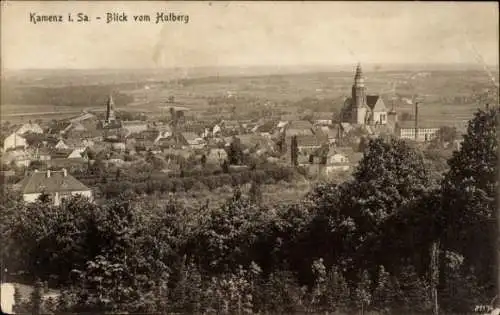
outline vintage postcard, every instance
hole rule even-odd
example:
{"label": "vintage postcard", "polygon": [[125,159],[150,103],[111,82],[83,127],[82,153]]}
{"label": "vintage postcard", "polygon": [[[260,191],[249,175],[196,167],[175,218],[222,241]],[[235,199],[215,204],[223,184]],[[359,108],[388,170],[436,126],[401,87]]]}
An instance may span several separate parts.
{"label": "vintage postcard", "polygon": [[500,314],[500,227],[498,147],[497,125],[499,117],[499,6],[497,2],[313,1],[1,1],[0,193],[0,271],[2,313],[19,314]]}

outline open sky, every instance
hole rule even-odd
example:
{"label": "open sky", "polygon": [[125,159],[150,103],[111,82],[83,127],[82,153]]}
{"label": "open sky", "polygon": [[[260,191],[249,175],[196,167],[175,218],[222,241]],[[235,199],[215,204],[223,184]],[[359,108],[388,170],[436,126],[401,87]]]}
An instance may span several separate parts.
{"label": "open sky", "polygon": [[[264,2],[151,2],[133,1],[88,2],[82,1],[46,2],[2,1],[1,32],[1,60],[3,69],[54,68],[92,69],[99,68],[142,68],[220,66],[248,66],[341,65],[357,63],[402,63],[406,64],[439,63],[466,64],[477,63],[479,55],[487,65],[498,65],[499,53],[499,10],[497,2]],[[157,12],[189,15],[189,23],[155,23]],[[64,23],[30,23],[30,13],[41,15],[63,15]],[[128,22],[107,24],[105,20],[107,12],[128,14]],[[70,12],[75,20],[78,12],[87,14],[91,20],[87,23],[67,22],[67,16]],[[153,20],[147,23],[133,22],[133,15],[149,14]]]}

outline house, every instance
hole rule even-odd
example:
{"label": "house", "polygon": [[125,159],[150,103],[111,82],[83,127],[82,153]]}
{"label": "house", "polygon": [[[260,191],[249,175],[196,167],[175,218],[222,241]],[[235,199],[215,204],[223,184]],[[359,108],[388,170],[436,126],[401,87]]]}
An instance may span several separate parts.
{"label": "house", "polygon": [[32,160],[32,156],[28,151],[24,150],[11,150],[2,155],[2,164],[9,165],[13,164],[17,167],[28,167],[30,164]]}
{"label": "house", "polygon": [[225,120],[221,123],[224,130],[232,132],[239,132],[241,129],[241,124],[238,122],[240,121],[232,120]]}
{"label": "house", "polygon": [[334,128],[326,126],[321,126],[320,130],[327,138],[329,143],[331,144],[335,144],[339,136],[339,128]]}
{"label": "house", "polygon": [[205,128],[210,127],[206,124],[202,122],[195,122],[189,121],[187,122],[180,127],[183,128],[179,131],[184,132],[191,132],[197,134],[201,134],[204,132]]}
{"label": "house", "polygon": [[88,159],[87,152],[88,148],[86,147],[81,147],[73,150],[67,157],[68,159],[77,158],[82,158],[86,160]]}
{"label": "house", "polygon": [[28,145],[26,139],[18,134],[16,133],[12,133],[4,139],[3,147],[4,151],[5,152],[9,150],[21,148],[26,149]]}
{"label": "house", "polygon": [[129,147],[131,145],[135,147],[136,151],[146,150],[147,148],[152,147],[154,143],[158,137],[160,132],[157,130],[151,129],[149,129],[135,134],[129,135],[126,139],[126,143]]}
{"label": "house", "polygon": [[212,129],[212,136],[216,137],[217,136],[221,134],[222,130],[222,129],[217,123]]}
{"label": "house", "polygon": [[77,129],[78,128],[67,130],[64,134],[66,139],[92,139],[96,141],[102,141],[103,135],[103,134],[102,130],[94,129],[89,129],[85,127],[84,126],[85,130]]}
{"label": "house", "polygon": [[28,123],[24,124],[19,128],[17,129],[15,133],[19,135],[22,135],[29,132],[30,133],[44,134],[43,133],[43,129],[36,123],[32,123],[31,121]]}
{"label": "house", "polygon": [[51,155],[49,150],[46,148],[36,148],[33,153],[33,160],[40,161],[47,161],[51,159]]}
{"label": "house", "polygon": [[157,135],[153,142],[154,143],[156,144],[163,140],[167,140],[171,138],[172,137],[172,133],[171,130],[162,130],[157,132]]}
{"label": "house", "polygon": [[70,148],[62,139],[60,140],[59,140],[55,146],[55,149],[61,150],[65,150]]}
{"label": "house", "polygon": [[193,132],[185,132],[181,133],[182,140],[181,138],[181,140],[185,146],[186,145],[187,145],[194,149],[198,149],[203,148],[206,144],[205,140]]}
{"label": "house", "polygon": [[273,132],[275,129],[276,123],[273,121],[266,121],[268,122],[263,122],[255,126],[252,130],[252,132],[261,134],[263,136],[270,137],[270,136]]}
{"label": "house", "polygon": [[308,156],[299,154],[297,157],[298,163],[300,165],[306,167],[307,174],[310,176],[318,176],[324,178],[328,178],[335,174],[348,171],[351,169],[351,164],[347,156],[344,154],[335,150],[330,149],[327,147],[322,147]]}
{"label": "house", "polygon": [[240,143],[245,147],[259,154],[267,152],[271,152],[275,150],[275,146],[273,141],[267,137],[261,135],[249,134],[239,135],[236,138],[240,139]]}
{"label": "house", "polygon": [[60,205],[61,201],[65,198],[76,195],[82,195],[92,200],[93,196],[92,191],[87,187],[68,173],[66,169],[61,170],[63,171],[53,171],[49,170],[45,172],[36,171],[19,182],[16,186],[22,193],[25,202],[34,202],[43,194],[49,194],[55,206]]}
{"label": "house", "polygon": [[227,160],[228,156],[226,150],[219,148],[211,148],[206,156],[207,160],[207,162],[219,164],[223,162],[225,160]]}
{"label": "house", "polygon": [[82,146],[86,147],[90,147],[90,148],[94,146],[95,143],[94,140],[90,139],[82,139],[82,143],[81,141]]}
{"label": "house", "polygon": [[[158,130],[161,135],[161,137],[168,137],[172,136],[173,132],[172,128],[168,125],[164,125],[162,126],[156,127],[156,128],[152,130]],[[147,129],[150,130],[152,129]]]}
{"label": "house", "polygon": [[50,151],[51,159],[55,159],[62,158],[66,159],[73,151],[73,150],[69,148],[67,149],[57,149]]}
{"label": "house", "polygon": [[303,120],[295,120],[297,121],[292,121],[287,124],[285,128],[285,136],[287,137],[307,135],[312,135],[314,134],[313,130],[313,126],[309,121]]}
{"label": "house", "polygon": [[70,130],[77,132],[80,132],[87,131],[87,129],[82,123],[78,122],[74,123],[72,123],[71,127],[70,125],[70,129],[66,130],[66,133]]}
{"label": "house", "polygon": [[313,113],[312,114],[312,119],[314,123],[314,125],[322,125],[320,126],[326,125],[330,125],[333,123],[333,119],[334,113],[332,112],[315,112]]}
{"label": "house", "polygon": [[314,135],[298,135],[297,137],[296,135],[297,142],[297,146],[298,150],[300,153],[305,152],[312,152],[322,147],[325,143],[321,141],[321,139]]}
{"label": "house", "polygon": [[284,130],[284,129],[288,123],[288,121],[279,121],[276,127],[277,127],[277,129],[281,132],[285,131]]}
{"label": "house", "polygon": [[175,139],[171,137],[167,137],[169,138],[160,138],[156,140],[155,139],[154,145],[150,148],[154,149],[165,150],[163,149],[171,148],[180,147]]}
{"label": "house", "polygon": [[147,122],[143,121],[123,121],[122,124],[122,128],[126,131],[126,135],[134,134],[135,133],[139,133],[148,129],[148,125]]}
{"label": "house", "polygon": [[349,160],[346,155],[335,151],[330,151],[327,156],[327,164],[330,164],[349,163]]}
{"label": "house", "polygon": [[[292,138],[287,146],[288,150],[287,156],[292,157],[291,151],[293,146],[293,138],[297,139],[296,140],[297,148],[297,164],[300,165],[312,164],[317,151],[321,149],[325,143],[320,139],[314,135],[297,135]],[[294,163],[293,159],[291,162]]]}

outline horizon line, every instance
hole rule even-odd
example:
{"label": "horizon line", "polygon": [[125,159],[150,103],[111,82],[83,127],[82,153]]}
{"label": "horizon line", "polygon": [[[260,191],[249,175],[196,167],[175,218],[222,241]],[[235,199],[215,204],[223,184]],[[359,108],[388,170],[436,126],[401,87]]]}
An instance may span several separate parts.
{"label": "horizon line", "polygon": [[[313,67],[316,68],[323,67],[327,68],[340,67],[355,67],[359,62],[352,62],[354,63],[332,64],[297,64],[293,65],[289,64],[283,65],[278,64],[274,65],[257,64],[253,65],[212,65],[192,66],[172,66],[164,67],[160,66],[142,67],[114,67],[76,68],[64,67],[42,68],[12,68],[2,67],[2,71],[29,71],[58,70],[62,71],[111,70],[180,70],[184,69],[217,68],[239,68],[243,69],[260,68],[293,68],[302,67],[309,68]],[[364,63],[359,64],[370,67],[381,67],[388,66],[392,67],[403,66],[424,66],[428,67],[437,66],[459,66],[476,67],[481,68],[485,66],[499,68],[499,64],[490,64],[482,65],[474,62],[466,63],[441,63],[437,62],[393,63],[368,62]]]}

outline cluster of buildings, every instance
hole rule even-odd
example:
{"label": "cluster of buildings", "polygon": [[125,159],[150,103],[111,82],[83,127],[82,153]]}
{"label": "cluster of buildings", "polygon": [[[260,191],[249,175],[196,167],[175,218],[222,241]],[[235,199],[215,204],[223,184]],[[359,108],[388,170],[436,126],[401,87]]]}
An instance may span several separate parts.
{"label": "cluster of buildings", "polygon": [[169,104],[170,122],[119,119],[112,96],[107,99],[104,117],[100,118],[94,113],[85,112],[71,119],[50,124],[44,128],[32,122],[17,127],[3,140],[2,164],[26,168],[36,162],[44,171],[34,172],[17,186],[23,193],[26,201],[33,201],[43,192],[51,193],[57,202],[69,194],[82,194],[92,198],[91,191],[68,173],[71,169],[83,166],[98,158],[106,163],[121,167],[130,166],[130,157],[143,158],[151,154],[170,162],[172,156],[192,157],[196,160],[204,159],[205,163],[221,164],[228,159],[228,149],[236,139],[242,146],[245,154],[257,156],[272,162],[304,167],[311,176],[330,177],[340,172],[346,172],[352,169],[362,157],[362,152],[358,152],[354,147],[364,138],[388,135],[419,141],[430,141],[438,135],[439,128],[426,126],[418,122],[418,107],[415,108],[415,122],[400,122],[394,107],[389,110],[381,96],[367,94],[361,66],[357,65],[351,96],[345,100],[339,121],[333,121],[331,117],[316,115],[315,119],[305,120],[298,117],[283,116],[280,120],[237,121],[233,120],[223,120],[212,122],[203,122],[186,119],[185,112],[190,109]]}
{"label": "cluster of buildings", "polygon": [[379,95],[367,95],[365,84],[365,80],[361,67],[358,63],[354,79],[351,96],[345,100],[341,116],[343,129],[364,129],[371,135],[383,133],[388,133],[402,139],[410,139],[419,142],[430,141],[438,136],[439,126],[431,126],[419,121],[418,102],[415,102],[415,116],[413,121],[398,121],[398,116],[393,106],[390,110],[386,107],[383,98]]}

